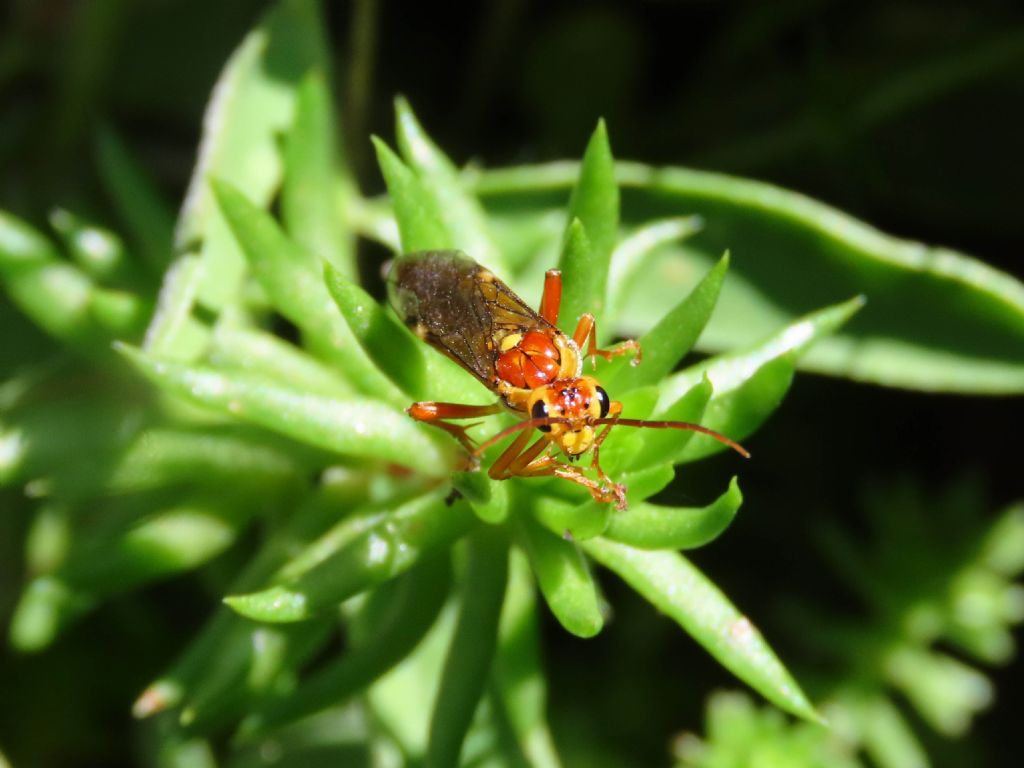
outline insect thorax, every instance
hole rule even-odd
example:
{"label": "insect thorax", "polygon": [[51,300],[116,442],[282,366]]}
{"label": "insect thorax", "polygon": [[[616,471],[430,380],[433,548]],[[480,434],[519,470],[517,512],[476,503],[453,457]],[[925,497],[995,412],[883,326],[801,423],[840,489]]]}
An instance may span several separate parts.
{"label": "insect thorax", "polygon": [[513,331],[495,339],[497,347],[495,351],[495,390],[501,395],[507,406],[514,410],[525,411],[530,394],[537,389],[548,385],[557,380],[578,377],[582,371],[582,358],[575,342],[556,329],[533,329],[525,332]]}

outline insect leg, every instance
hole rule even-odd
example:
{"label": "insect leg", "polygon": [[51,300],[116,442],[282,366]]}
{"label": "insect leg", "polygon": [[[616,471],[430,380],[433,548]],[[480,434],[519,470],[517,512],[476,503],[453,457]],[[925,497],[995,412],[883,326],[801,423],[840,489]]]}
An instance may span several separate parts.
{"label": "insect leg", "polygon": [[517,437],[489,468],[488,473],[492,479],[503,480],[517,475],[513,468],[522,456],[532,452],[528,461],[533,459],[541,451],[535,450],[538,444],[547,442],[544,438],[527,450],[526,448],[532,436],[529,431],[521,432]]}
{"label": "insect leg", "polygon": [[586,344],[586,356],[592,358],[599,356],[608,361],[616,356],[624,354],[630,350],[635,351],[635,356],[632,362],[635,365],[640,363],[642,356],[640,345],[636,340],[625,340],[612,350],[604,350],[598,349],[596,341],[596,321],[592,314],[586,312],[580,318],[573,336],[574,341],[581,351]]}
{"label": "insect leg", "polygon": [[445,419],[463,419],[480,417],[495,414],[501,412],[501,406],[496,403],[491,405],[481,406],[439,402],[415,402],[407,409],[407,413],[414,419],[437,426],[455,437],[466,450],[472,452],[474,445],[473,440],[467,434],[465,426],[450,423]]}
{"label": "insect leg", "polygon": [[546,272],[539,312],[544,319],[553,325],[557,325],[562,293],[562,280],[560,270],[551,269]]}
{"label": "insect leg", "polygon": [[565,479],[587,488],[595,500],[605,503],[615,502],[618,509],[625,509],[625,487],[612,481],[601,471],[598,481],[586,476],[581,468],[562,462],[553,455],[538,456],[551,444],[546,438],[539,439],[531,446],[524,450],[527,441],[521,435],[511,447],[502,455],[489,472],[490,476],[495,479],[507,479],[511,477],[532,477],[553,476]]}
{"label": "insect leg", "polygon": [[[613,486],[616,485],[607,475],[600,466],[599,460],[600,448],[615,423],[609,423],[605,427],[595,439],[592,448],[592,457],[591,466],[594,470],[600,479]],[[613,418],[619,415],[622,410],[622,404],[618,401],[611,401],[608,416]]]}

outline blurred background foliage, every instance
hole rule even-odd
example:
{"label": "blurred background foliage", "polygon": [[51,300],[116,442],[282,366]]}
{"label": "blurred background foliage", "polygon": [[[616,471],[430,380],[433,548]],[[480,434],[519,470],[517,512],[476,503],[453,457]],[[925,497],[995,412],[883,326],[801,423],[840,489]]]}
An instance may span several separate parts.
{"label": "blurred background foliage", "polygon": [[[616,157],[722,171],[776,183],[830,203],[897,236],[957,248],[1011,274],[1024,275],[1020,177],[1024,162],[1024,15],[1018,3],[1006,2],[741,2],[531,3],[507,0],[475,5],[359,1],[324,3],[336,100],[343,112],[345,152],[360,190],[370,195],[384,191],[368,134],[392,135],[394,93],[405,93],[439,145],[457,162],[495,167],[577,156],[598,115],[608,119]],[[745,507],[725,537],[693,558],[740,605],[756,609],[760,624],[816,702],[836,703],[833,734],[787,722],[764,704],[725,693],[704,703],[710,690],[736,681],[617,581],[603,583],[616,614],[608,631],[586,642],[568,636],[546,613],[541,617],[552,729],[567,765],[771,765],[920,764],[924,750],[935,765],[1012,765],[1014,724],[1024,704],[1007,625],[1019,617],[1019,597],[1010,584],[1022,565],[997,544],[1019,542],[1019,460],[1011,429],[1022,416],[1019,400],[881,389],[839,378],[799,375],[778,415],[756,436],[756,460],[744,468]],[[0,208],[75,242],[75,215],[116,230],[119,201],[108,198],[96,157],[118,151],[105,129],[114,128],[172,207],[183,198],[192,171],[204,110],[223,63],[270,4],[257,2],[9,0],[0,14]],[[240,552],[229,551],[194,578],[174,580],[105,603],[41,655],[0,654],[0,749],[18,765],[131,765],[153,736],[131,725],[128,704],[173,659],[210,610],[207,586],[237,569]],[[44,568],[25,547],[30,509],[21,486],[0,490],[0,615],[7,624],[27,570]],[[25,361],[47,357],[59,346],[2,300],[3,377]],[[134,392],[102,392],[103,409],[75,435],[74,450],[90,457],[103,440],[91,432],[140,418],[147,404]],[[682,474],[665,499],[674,504],[712,498],[727,484],[729,466],[707,461]],[[295,445],[267,440],[254,460],[285,477],[308,459]],[[156,287],[162,270],[157,242],[151,268],[112,276],[114,285]],[[364,280],[373,287],[385,248],[361,241],[358,255]],[[788,274],[794,295],[815,291],[813,273]],[[118,259],[81,247],[94,270]],[[242,428],[224,439],[262,440]],[[157,209],[153,231],[172,226]],[[65,395],[93,399],[87,386]],[[31,532],[45,537],[45,514]]]}

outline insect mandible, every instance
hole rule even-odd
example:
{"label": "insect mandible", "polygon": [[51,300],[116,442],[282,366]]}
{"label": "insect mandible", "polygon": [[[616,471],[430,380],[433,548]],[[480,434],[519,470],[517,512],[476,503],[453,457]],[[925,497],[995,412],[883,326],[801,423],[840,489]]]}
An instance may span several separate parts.
{"label": "insect mandible", "polygon": [[[594,316],[583,313],[571,338],[557,327],[562,291],[561,272],[553,269],[546,272],[539,312],[534,311],[489,270],[458,251],[425,251],[406,255],[394,261],[388,277],[389,299],[398,314],[416,335],[449,357],[498,396],[498,402],[486,406],[439,402],[414,402],[407,411],[411,417],[449,431],[473,457],[517,432],[515,439],[487,470],[491,478],[556,476],[586,487],[595,499],[626,508],[626,487],[611,480],[599,466],[600,448],[613,426],[691,430],[713,437],[748,458],[748,452],[736,442],[704,426],[687,422],[621,418],[622,404],[611,399],[595,377],[583,374],[584,359],[600,357],[606,360],[633,351],[633,364],[640,362],[640,345],[630,339],[609,350],[598,349]],[[523,420],[501,431],[477,446],[462,426],[451,421],[497,414],[507,409]],[[574,462],[590,451],[593,479]],[[553,448],[560,448],[569,461],[561,460]],[[542,433],[532,444],[534,428]]]}

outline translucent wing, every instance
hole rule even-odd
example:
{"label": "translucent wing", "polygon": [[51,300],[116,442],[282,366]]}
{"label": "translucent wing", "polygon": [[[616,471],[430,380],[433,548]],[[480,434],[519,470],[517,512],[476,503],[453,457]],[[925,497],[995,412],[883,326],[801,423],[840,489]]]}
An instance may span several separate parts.
{"label": "translucent wing", "polygon": [[487,386],[492,388],[495,377],[495,362],[501,339],[507,334],[532,328],[552,327],[488,270],[457,251],[430,251],[411,254],[396,259],[388,278],[390,301],[398,314],[417,335],[453,359]]}

